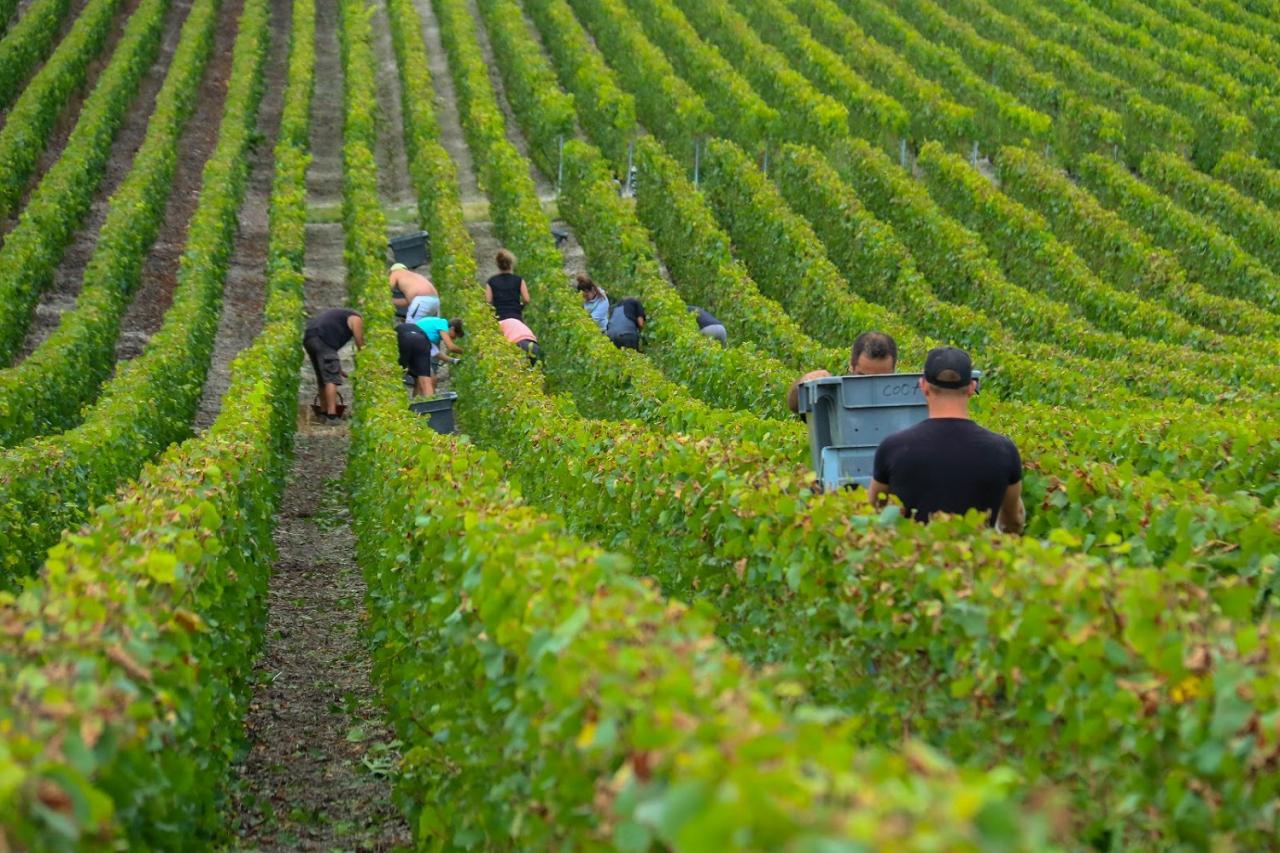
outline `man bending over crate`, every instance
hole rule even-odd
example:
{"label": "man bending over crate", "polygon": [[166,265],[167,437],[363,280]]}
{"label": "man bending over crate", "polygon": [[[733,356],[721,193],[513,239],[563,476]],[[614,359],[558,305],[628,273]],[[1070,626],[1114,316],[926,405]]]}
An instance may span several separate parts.
{"label": "man bending over crate", "polygon": [[364,344],[362,316],[355,311],[343,308],[334,308],[323,311],[308,321],[305,327],[303,345],[310,358],[316,377],[321,406],[326,422],[335,423],[341,420],[337,414],[337,386],[342,384],[342,371],[338,351],[354,338],[357,348],[363,348]]}
{"label": "man bending over crate", "polygon": [[[861,334],[855,339],[848,364],[849,375],[873,375],[894,373],[896,369],[897,353],[896,341],[885,332],[869,331]],[[804,420],[805,416],[799,413],[799,386],[807,381],[832,376],[827,370],[815,370],[805,374],[795,381],[788,390],[787,401],[789,409]]]}
{"label": "man bending over crate", "polygon": [[876,450],[869,496],[874,506],[884,506],[891,494],[901,500],[908,516],[925,523],[934,512],[962,514],[973,508],[988,512],[989,523],[1008,533],[1021,533],[1026,515],[1021,496],[1022,462],[1012,439],[981,427],[970,419],[968,407],[976,387],[969,355],[955,347],[939,347],[928,352],[920,384],[928,409],[928,419],[884,438]]}

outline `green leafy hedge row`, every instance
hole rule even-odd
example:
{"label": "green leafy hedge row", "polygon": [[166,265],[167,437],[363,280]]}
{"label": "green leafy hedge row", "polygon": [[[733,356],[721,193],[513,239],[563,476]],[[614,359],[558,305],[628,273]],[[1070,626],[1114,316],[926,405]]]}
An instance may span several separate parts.
{"label": "green leafy hedge row", "polygon": [[1280,274],[1271,270],[1241,248],[1235,240],[1204,218],[1182,208],[1175,202],[1119,165],[1100,156],[1089,156],[1080,161],[1078,178],[1099,200],[1146,233],[1153,241],[1174,253],[1189,273],[1215,292],[1248,300],[1272,312],[1280,311]]}
{"label": "green leafy hedge row", "polygon": [[[756,35],[747,20],[727,3],[716,0],[694,3],[673,0],[673,5],[679,8],[709,45],[713,45],[750,84],[773,110],[782,102],[803,119],[798,121],[782,122],[775,119],[777,129],[783,138],[801,139],[819,144],[847,133],[851,116],[843,103],[818,90],[802,75],[791,68],[782,53]],[[747,148],[758,143],[743,132],[750,125],[737,126],[731,121],[721,127],[719,134],[739,139]],[[706,90],[695,80],[700,92]],[[714,98],[717,93],[707,92],[707,96]]]}
{"label": "green leafy hedge row", "polygon": [[1158,41],[1172,48],[1189,52],[1200,57],[1236,77],[1250,87],[1255,98],[1280,92],[1280,75],[1275,66],[1253,52],[1222,41],[1213,33],[1187,25],[1165,16],[1149,5],[1131,0],[1098,0],[1097,6],[1109,16],[1144,31]]}
{"label": "green leafy hedge row", "polygon": [[816,40],[830,49],[848,64],[849,68],[903,105],[908,111],[911,135],[914,139],[939,138],[961,146],[975,139],[977,116],[973,107],[960,103],[942,86],[922,74],[896,51],[870,37],[831,0],[786,0],[789,10],[809,29]]}
{"label": "green leafy hedge row", "polygon": [[[61,43],[13,102],[0,133],[0,219],[5,219],[14,214],[55,122],[71,95],[86,82],[89,64],[103,47],[112,28],[115,14],[121,7],[121,0],[91,0],[82,10]],[[132,39],[122,38],[115,52],[127,58],[114,62],[116,66],[127,65],[132,52],[126,46],[136,50],[139,36],[158,26],[153,19],[157,7],[163,10],[167,3],[141,4],[133,16]],[[149,59],[141,64],[144,68],[150,63]]]}
{"label": "green leafy hedge row", "polygon": [[1222,157],[1213,169],[1213,176],[1232,185],[1241,192],[1250,196],[1257,201],[1272,208],[1280,207],[1280,170],[1261,159],[1243,152],[1229,152]]}
{"label": "green leafy hedge row", "polygon": [[[1184,395],[1211,401],[1221,393],[1221,382],[1172,365],[1160,346],[1100,330],[1071,314],[1064,305],[1011,283],[983,246],[982,238],[945,214],[924,187],[882,153],[860,140],[850,140],[833,151],[832,163],[868,209],[892,226],[932,285],[946,299],[967,304],[1017,327],[1021,339],[1049,343],[1068,351],[1107,363],[1082,363],[1076,371],[1087,375],[1099,370],[1132,391],[1153,396]],[[1160,363],[1161,375],[1153,376],[1147,364]]]}
{"label": "green leafy hedge row", "polygon": [[763,295],[741,262],[733,256],[729,237],[721,230],[707,202],[687,178],[684,169],[651,138],[643,138],[637,143],[636,160],[638,171],[635,212],[649,230],[674,281],[687,300],[702,305],[733,329],[800,372],[820,368],[838,374],[844,371],[849,357],[848,347],[826,347],[811,339],[775,300]]}
{"label": "green leafy hedge row", "polygon": [[770,141],[776,141],[784,134],[779,115],[752,88],[716,48],[703,41],[698,32],[672,0],[632,0],[627,5],[644,27],[646,35],[661,48],[677,70],[704,98],[716,121],[715,132],[719,135],[739,135],[751,150],[760,150]]}
{"label": "green leafy hedge row", "polygon": [[[595,127],[595,140],[621,174],[625,168],[628,149],[637,132],[635,100],[617,85],[614,75],[565,0],[524,0],[523,8],[533,20],[541,33],[543,46],[554,59],[554,65],[564,88],[573,94],[575,108],[583,124]],[[487,19],[491,28],[496,19],[490,15]]]}
{"label": "green leafy hedge row", "polygon": [[7,108],[22,91],[22,84],[32,70],[49,52],[60,30],[70,5],[69,0],[40,0],[31,4],[13,29],[0,43],[0,109]]}
{"label": "green leafy hedge row", "polygon": [[1191,122],[1196,133],[1191,155],[1208,169],[1225,151],[1253,147],[1256,129],[1248,117],[1214,93],[1163,67],[1151,57],[1124,47],[1114,45],[1093,30],[1091,17],[1106,17],[1085,4],[1067,0],[1050,3],[1054,10],[1016,0],[993,0],[1007,13],[1015,15],[1042,37],[1073,47],[1100,68],[1104,69],[1152,100],[1178,112]]}
{"label": "green leafy hedge row", "polygon": [[[1110,73],[1096,68],[1092,60],[1070,46],[1041,37],[1036,31],[991,5],[987,0],[953,0],[948,8],[957,16],[971,23],[982,35],[1009,45],[1025,54],[1039,69],[1056,77],[1065,89],[1083,98],[1108,107],[1121,117],[1121,138],[1110,140],[1129,165],[1136,165],[1148,150],[1161,149],[1190,152],[1196,138],[1194,124],[1173,110],[1154,101]],[[1095,135],[1101,143],[1113,132],[1108,128],[1099,128]],[[1076,121],[1086,116],[1078,115],[1070,118]]]}
{"label": "green leafy hedge row", "polygon": [[956,52],[948,46],[933,43],[895,13],[877,0],[847,0],[843,4],[848,13],[868,32],[884,44],[896,50],[917,69],[946,88],[958,100],[974,107],[978,142],[993,146],[997,142],[1021,143],[1030,140],[1041,144],[1051,139],[1052,117],[1019,101],[1016,97],[993,85],[970,69]]}
{"label": "green leafy hedge row", "polygon": [[261,93],[262,58],[267,49],[266,12],[255,4],[243,15],[233,70],[238,85],[229,86],[217,148],[204,169],[200,201],[190,223],[173,300],[162,327],[151,337],[143,354],[120,367],[80,426],[57,436],[33,440],[9,450],[0,462],[0,544],[4,560],[1,570],[6,580],[29,573],[61,531],[78,523],[92,507],[112,493],[120,482],[136,476],[146,461],[167,446],[190,435],[191,422],[201,399],[217,330],[223,284],[237,229],[237,216],[248,171],[247,151],[254,141],[257,108]]}
{"label": "green leafy hedge row", "polygon": [[[931,40],[949,45],[974,69],[985,73],[991,82],[1035,108],[1054,117],[1052,142],[1056,155],[1067,163],[1074,162],[1082,153],[1102,149],[1110,149],[1123,139],[1122,118],[1110,108],[1065,89],[1054,76],[1036,67],[1028,57],[1010,45],[983,36],[967,21],[960,19],[934,0],[892,0],[892,7]],[[938,133],[925,135],[940,137]]]}
{"label": "green leafy hedge row", "polygon": [[[614,348],[584,312],[579,297],[566,280],[562,260],[549,235],[550,224],[541,208],[527,163],[501,134],[484,133],[482,129],[503,124],[475,37],[465,29],[472,24],[459,0],[438,0],[436,7],[462,109],[462,121],[482,180],[489,191],[497,232],[520,259],[520,268],[535,296],[528,315],[544,346],[548,377],[572,394],[584,411],[596,416],[653,418],[676,431],[725,432],[761,439],[774,439],[782,432],[789,433],[788,450],[801,446],[803,435],[750,413],[714,410],[689,396],[689,391],[662,374],[647,357]],[[625,295],[602,277],[601,282],[615,300]],[[499,55],[499,68],[508,76],[516,66]],[[516,102],[518,117],[531,104]]]}
{"label": "green leafy hedge row", "polygon": [[715,119],[703,100],[676,72],[662,51],[645,36],[641,27],[631,16],[622,0],[569,0],[579,19],[593,37],[596,45],[620,76],[639,83],[626,88],[634,98],[638,117],[647,130],[662,139],[669,149],[693,163],[696,143],[707,136],[716,125]]}
{"label": "green leafy hedge row", "polygon": [[193,108],[214,35],[219,3],[206,0],[194,4],[183,26],[174,57],[148,123],[146,135],[133,160],[130,171],[111,198],[106,218],[83,276],[84,282],[74,308],[63,313],[58,326],[34,351],[13,368],[0,371],[0,445],[7,445],[74,426],[84,405],[91,400],[114,369],[115,346],[121,320],[139,280],[144,260],[163,218],[178,157],[178,139]]}
{"label": "green leafy hedge row", "polygon": [[[908,111],[897,99],[878,88],[858,71],[854,71],[836,52],[818,40],[793,12],[777,0],[764,0],[753,4],[739,4],[738,12],[751,22],[759,36],[772,43],[794,70],[803,75],[820,91],[833,98],[846,109],[849,119],[846,132],[858,133],[891,147],[910,134],[912,119]],[[759,39],[748,37],[742,40],[744,44]]]}
{"label": "green leafy hedge row", "polygon": [[1190,320],[1215,330],[1232,334],[1267,336],[1280,335],[1280,317],[1247,301],[1210,292],[1190,278],[1173,253],[1158,246],[1148,235],[1102,204],[1092,194],[1034,152],[1022,148],[1008,147],[999,150],[995,163],[1003,192],[1043,215],[1057,237],[1069,244],[1097,273],[1118,289],[1129,290],[1151,299],[1161,301]]}
{"label": "green leafy hedge row", "polygon": [[1198,170],[1189,162],[1170,155],[1154,152],[1143,161],[1142,176],[1187,210],[1210,221],[1235,240],[1246,251],[1265,264],[1273,272],[1280,270],[1280,215],[1265,204],[1237,190],[1229,184]]}
{"label": "green leafy hedge row", "polygon": [[[524,26],[488,26],[493,53],[512,63],[513,73],[505,75],[509,100],[519,103],[532,121],[523,122],[523,128],[529,143],[532,158],[544,175],[557,175],[559,145],[572,139],[576,130],[574,97],[560,89],[556,82],[555,73],[541,56],[539,49]],[[522,13],[519,6],[512,0],[480,0],[478,5],[486,21],[501,19],[520,25]],[[528,61],[538,55],[539,61]]]}
{"label": "green leafy hedge row", "polygon": [[1170,346],[1134,351],[1138,357],[1167,360],[1213,376],[1231,376],[1265,387],[1269,380],[1256,372],[1260,347],[1265,349],[1265,341],[1229,339],[1189,322],[1167,308],[1124,290],[1114,288],[1094,275],[1072,249],[1057,238],[1040,215],[1007,196],[969,164],[932,143],[923,148],[917,162],[935,201],[982,238],[1011,281],[1068,305],[1099,328]]}
{"label": "green leafy hedge row", "polygon": [[[242,735],[241,720],[252,690],[249,676],[265,625],[267,569],[273,557],[272,520],[282,487],[296,414],[305,200],[306,137],[311,85],[314,17],[310,0],[295,0],[285,113],[272,200],[266,323],[260,335],[232,364],[231,382],[219,417],[203,436],[171,449],[113,502],[100,507],[78,533],[65,535],[40,574],[17,596],[2,596],[0,620],[12,628],[0,641],[0,840],[18,849],[175,849],[212,844],[220,837],[228,771]],[[231,83],[251,90],[265,41],[266,3],[249,0],[236,48]]]}
{"label": "green leafy hedge row", "polygon": [[[168,0],[144,0],[133,14],[111,60],[82,109],[77,122],[59,158],[35,187],[19,220],[0,249],[0,301],[7,307],[0,315],[0,364],[7,364],[19,350],[41,291],[50,283],[62,253],[90,209],[95,189],[103,175],[113,140],[140,81],[158,52]],[[42,146],[30,133],[17,104],[0,134],[0,181],[14,180],[14,192],[6,202],[5,190],[0,187],[0,209],[17,200],[30,174],[15,158],[29,158],[33,166]],[[17,153],[9,155],[11,143]]]}

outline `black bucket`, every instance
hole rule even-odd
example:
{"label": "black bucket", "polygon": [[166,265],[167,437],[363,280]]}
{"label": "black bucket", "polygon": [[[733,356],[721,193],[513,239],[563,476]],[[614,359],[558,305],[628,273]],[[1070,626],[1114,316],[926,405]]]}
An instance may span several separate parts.
{"label": "black bucket", "polygon": [[445,434],[454,434],[456,430],[453,408],[454,403],[457,398],[456,392],[445,392],[429,399],[416,401],[410,404],[411,410],[420,415],[425,415],[429,417],[429,426],[438,433]]}
{"label": "black bucket", "polygon": [[428,232],[424,231],[419,231],[413,233],[399,236],[391,239],[389,245],[395,257],[395,262],[403,264],[410,269],[414,269],[427,263],[429,259]]}

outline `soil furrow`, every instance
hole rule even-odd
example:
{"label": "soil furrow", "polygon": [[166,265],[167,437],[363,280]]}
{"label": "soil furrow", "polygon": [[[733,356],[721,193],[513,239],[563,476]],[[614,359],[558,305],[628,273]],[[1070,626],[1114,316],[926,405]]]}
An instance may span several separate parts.
{"label": "soil furrow", "polygon": [[[267,850],[387,850],[411,842],[408,828],[392,801],[390,777],[398,760],[398,743],[382,717],[379,699],[369,680],[371,661],[361,631],[365,584],[355,561],[343,479],[349,447],[348,427],[314,423],[309,411],[316,384],[309,364],[303,360],[295,456],[275,530],[277,558],[270,583],[267,641],[257,672],[259,684],[246,723],[251,744],[235,792],[239,842],[243,848]],[[308,201],[311,211],[331,211],[341,205],[342,81],[335,0],[319,0],[317,7],[316,72],[311,135],[312,163],[308,176]],[[342,224],[315,221],[308,223],[304,269],[307,314],[346,303]],[[344,368],[351,370],[350,356],[344,351]],[[342,386],[350,404],[350,385]]]}
{"label": "soil furrow", "polygon": [[[50,286],[41,296],[19,356],[24,357],[32,352],[58,325],[62,312],[73,306],[82,286],[84,269],[92,255],[109,207],[108,201],[130,171],[135,156],[145,137],[147,126],[179,39],[183,23],[190,11],[191,0],[176,0],[167,12],[160,54],[143,77],[138,90],[114,139],[103,177],[84,223],[69,243]],[[184,152],[179,151],[179,171],[185,162]]]}
{"label": "soil furrow", "polygon": [[198,204],[204,164],[215,148],[222,115],[242,0],[223,0],[213,46],[197,98],[195,110],[187,122],[179,141],[179,157],[162,225],[144,264],[136,292],[123,318],[116,349],[117,361],[134,358],[142,352],[148,339],[158,330],[171,303],[176,281],[179,261],[185,246],[189,221]]}

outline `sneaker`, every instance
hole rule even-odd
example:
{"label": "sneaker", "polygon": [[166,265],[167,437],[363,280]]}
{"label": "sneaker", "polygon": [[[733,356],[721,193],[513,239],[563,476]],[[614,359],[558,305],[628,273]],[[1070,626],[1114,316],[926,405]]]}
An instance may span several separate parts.
{"label": "sneaker", "polygon": [[324,417],[324,422],[328,424],[333,425],[341,423],[342,419],[339,415],[332,415],[326,414]]}

